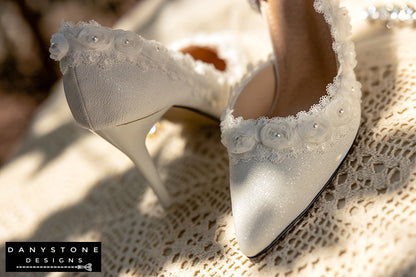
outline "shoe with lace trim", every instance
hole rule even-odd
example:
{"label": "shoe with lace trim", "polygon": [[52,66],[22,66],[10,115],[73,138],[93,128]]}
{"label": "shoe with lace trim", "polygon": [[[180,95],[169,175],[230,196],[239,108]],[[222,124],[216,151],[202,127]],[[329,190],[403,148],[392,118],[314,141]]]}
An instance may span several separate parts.
{"label": "shoe with lace trim", "polygon": [[351,29],[349,16],[345,8],[341,8],[337,0],[257,0],[250,3],[262,12],[267,21],[274,52],[274,57],[249,68],[246,76],[238,87],[234,88],[228,105],[223,114],[221,123],[222,141],[228,150],[230,171],[230,189],[235,230],[241,251],[249,257],[255,257],[265,252],[289,230],[314,202],[334,176],[352,146],[357,134],[360,123],[361,111],[361,85],[357,81],[353,70],[356,64],[354,45],[350,40]]}
{"label": "shoe with lace trim", "polygon": [[[213,41],[209,43],[211,37],[205,37],[204,44],[210,44],[206,46],[191,45],[182,52],[168,49],[160,43],[147,40],[133,32],[102,27],[95,20],[88,23],[82,22],[75,24],[70,22],[62,23],[58,32],[52,36],[50,51],[52,59],[59,61],[63,77],[64,90],[72,115],[79,124],[102,137],[129,156],[147,180],[163,206],[167,208],[173,203],[173,199],[162,182],[145,145],[145,139],[148,132],[170,107],[175,106],[188,108],[218,119],[226,106],[229,94],[229,77],[239,71],[237,67],[227,68],[226,60],[217,59],[221,54],[213,58],[213,46],[219,45],[218,39],[211,35]],[[223,71],[218,70],[211,64],[196,60],[190,54],[207,57],[218,62]],[[230,64],[236,64],[236,58],[231,57]],[[187,40],[197,44],[201,42],[200,37],[197,41]],[[230,44],[230,39],[225,44]],[[221,51],[221,46],[217,50]]]}

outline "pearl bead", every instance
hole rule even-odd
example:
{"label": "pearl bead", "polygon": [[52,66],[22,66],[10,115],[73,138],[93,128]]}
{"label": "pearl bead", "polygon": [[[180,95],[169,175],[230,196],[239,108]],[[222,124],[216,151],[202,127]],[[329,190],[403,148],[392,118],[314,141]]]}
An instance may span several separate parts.
{"label": "pearl bead", "polygon": [[344,109],[340,108],[342,109],[339,109],[338,113],[341,115],[344,114]]}
{"label": "pearl bead", "polygon": [[127,46],[130,42],[127,38],[124,42]]}
{"label": "pearl bead", "polygon": [[275,132],[274,131],[273,136],[279,138],[281,137],[281,134],[277,132]]}
{"label": "pearl bead", "polygon": [[320,126],[316,123],[313,123],[313,128],[315,128],[315,129],[319,127]]}
{"label": "pearl bead", "polygon": [[98,37],[94,35],[92,36],[91,37],[91,38],[93,42],[97,42],[98,41]]}

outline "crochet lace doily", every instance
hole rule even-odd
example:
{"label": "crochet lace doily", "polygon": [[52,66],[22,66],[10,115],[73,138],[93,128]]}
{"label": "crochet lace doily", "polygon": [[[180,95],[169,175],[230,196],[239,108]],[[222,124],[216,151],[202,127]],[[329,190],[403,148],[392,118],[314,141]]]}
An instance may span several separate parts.
{"label": "crochet lace doily", "polygon": [[198,118],[191,120],[166,120],[160,122],[157,133],[148,139],[148,145],[163,179],[179,203],[171,209],[164,211],[140,174],[126,157],[104,141],[75,125],[66,106],[62,93],[53,95],[37,115],[20,150],[12,160],[0,170],[0,263],[4,265],[4,241],[101,241],[103,249],[102,260],[102,273],[6,273],[1,265],[0,276],[280,276],[414,276],[416,269],[416,56],[416,30],[398,29],[394,31],[383,31],[357,41],[357,76],[362,85],[362,123],[352,150],[333,181],[303,218],[278,242],[264,255],[256,259],[249,259],[241,253],[234,234],[228,184],[228,159],[225,148],[221,144],[218,123]]}

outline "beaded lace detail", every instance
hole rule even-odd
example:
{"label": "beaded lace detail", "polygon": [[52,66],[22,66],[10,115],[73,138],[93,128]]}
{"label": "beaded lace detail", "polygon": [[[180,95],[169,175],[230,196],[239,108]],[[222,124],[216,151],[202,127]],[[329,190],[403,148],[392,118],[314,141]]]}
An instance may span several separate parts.
{"label": "beaded lace detail", "polygon": [[82,21],[76,24],[69,22],[61,23],[58,33],[53,34],[51,40],[51,45],[49,50],[51,54],[50,57],[55,60],[60,62],[60,69],[64,75],[69,67],[74,67],[81,64],[97,64],[103,66],[118,62],[131,61],[137,61],[136,59],[140,55],[144,45],[144,39],[137,35],[131,32],[120,30],[114,30],[102,26],[93,20],[87,23]]}
{"label": "beaded lace detail", "polygon": [[108,68],[112,65],[128,62],[135,64],[140,72],[152,71],[167,75],[174,82],[179,81],[187,84],[192,90],[192,96],[203,100],[210,113],[220,115],[227,101],[228,97],[219,93],[224,87],[228,86],[228,75],[216,70],[213,65],[196,60],[188,54],[183,54],[178,51],[168,49],[162,44],[153,40],[146,40],[134,32],[121,30],[115,30],[102,26],[93,20],[87,23],[82,21],[76,24],[69,22],[61,23],[60,30],[51,37],[50,58],[60,62],[61,73],[65,74],[69,67],[75,67],[82,64],[93,65],[103,68]]}
{"label": "beaded lace detail", "polygon": [[[79,22],[76,24],[69,22],[61,23],[60,30],[51,37],[50,56],[53,60],[60,61],[60,69],[64,75],[68,67],[73,67],[82,64],[97,64],[104,67],[116,63],[121,63],[126,61],[135,62],[144,70],[149,69],[151,66],[163,69],[163,64],[169,63],[170,59],[179,60],[181,64],[194,67],[214,68],[211,64],[207,64],[199,61],[195,61],[191,56],[167,49],[163,44],[153,40],[146,40],[134,32],[122,30],[114,30],[110,28],[102,26],[92,19],[90,22]],[[167,70],[170,75],[175,79],[180,78],[175,71]],[[202,73],[212,75],[221,75],[217,72],[210,72],[206,70]]]}
{"label": "beaded lace detail", "polygon": [[233,113],[233,108],[239,95],[248,82],[271,61],[273,57],[269,57],[268,61],[249,66],[246,77],[238,86],[232,89],[229,103],[223,114],[221,123],[222,133],[222,142],[228,149],[230,160],[233,164],[243,160],[255,159],[260,161],[267,160],[277,163],[283,160],[288,156],[295,156],[306,151],[323,151],[350,132],[355,132],[355,126],[351,126],[347,123],[360,116],[361,84],[356,81],[355,74],[353,70],[356,64],[354,45],[349,39],[351,32],[350,20],[346,9],[339,6],[338,1],[333,2],[316,0],[314,4],[315,10],[323,14],[330,28],[333,39],[333,48],[338,60],[338,72],[333,82],[327,86],[327,94],[321,98],[318,104],[312,106],[309,111],[301,111],[294,116],[269,118],[263,117],[256,119],[245,120],[241,117],[234,118]]}

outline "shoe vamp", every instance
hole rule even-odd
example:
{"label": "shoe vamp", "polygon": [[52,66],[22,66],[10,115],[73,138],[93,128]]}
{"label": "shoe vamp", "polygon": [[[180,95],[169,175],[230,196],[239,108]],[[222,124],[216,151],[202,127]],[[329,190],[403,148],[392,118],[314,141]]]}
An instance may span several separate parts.
{"label": "shoe vamp", "polygon": [[345,139],[340,141],[323,151],[312,151],[296,156],[289,156],[278,163],[252,160],[239,162],[230,166],[231,197],[236,234],[243,252],[251,252],[255,255],[266,247],[305,210],[330,180],[350,148],[356,133],[350,133]]}

